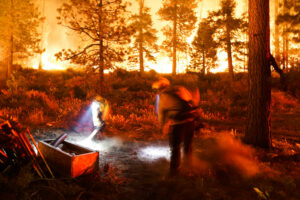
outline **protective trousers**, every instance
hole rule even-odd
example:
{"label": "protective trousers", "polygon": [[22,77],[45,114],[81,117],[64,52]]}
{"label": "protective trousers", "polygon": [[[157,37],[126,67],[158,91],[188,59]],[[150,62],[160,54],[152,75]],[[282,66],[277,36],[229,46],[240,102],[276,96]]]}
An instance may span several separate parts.
{"label": "protective trousers", "polygon": [[192,143],[194,132],[195,127],[195,123],[194,121],[190,121],[182,124],[179,124],[171,125],[169,129],[169,143],[171,152],[170,171],[171,174],[176,174],[180,165],[181,153],[181,143],[183,143],[184,160],[188,161],[191,159],[192,149]]}

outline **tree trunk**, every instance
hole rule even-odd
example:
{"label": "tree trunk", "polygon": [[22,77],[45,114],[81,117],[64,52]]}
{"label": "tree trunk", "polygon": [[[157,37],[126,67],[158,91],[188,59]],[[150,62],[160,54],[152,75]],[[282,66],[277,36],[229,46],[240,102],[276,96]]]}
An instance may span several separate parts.
{"label": "tree trunk", "polygon": [[[286,66],[286,40],[285,33],[283,33],[282,40],[282,69],[285,70]],[[284,29],[283,32],[285,32],[285,28],[282,29]]]}
{"label": "tree trunk", "polygon": [[286,67],[288,70],[289,66],[289,37],[287,34],[286,39]]}
{"label": "tree trunk", "polygon": [[40,53],[39,56],[39,61],[38,70],[42,70],[43,68],[42,55],[42,53]]}
{"label": "tree trunk", "polygon": [[[245,44],[244,49],[244,72],[246,72],[247,66],[247,57],[248,59],[247,52],[247,47]],[[247,33],[245,33],[245,40],[246,42],[248,38],[247,37]]]}
{"label": "tree trunk", "polygon": [[231,42],[230,29],[229,31],[228,22],[226,25],[226,42],[227,48],[226,46],[228,58],[228,68],[230,75],[233,81],[234,75],[232,60],[232,49],[231,44],[232,46]]}
{"label": "tree trunk", "polygon": [[[43,65],[42,56],[43,52],[42,50],[44,46],[43,44],[44,38],[44,27],[45,21],[43,21],[41,27],[41,36],[42,36],[40,44],[41,44],[40,48],[41,48],[39,55],[40,56],[38,69],[41,70],[43,69]],[[43,0],[42,5],[42,16],[45,16],[45,0]]]}
{"label": "tree trunk", "polygon": [[275,20],[275,31],[274,35],[275,45],[275,59],[278,64],[280,61],[280,57],[279,42],[279,27],[276,22],[277,16],[278,16],[279,4],[279,0],[275,0],[274,5],[275,3],[275,12],[274,16]]}
{"label": "tree trunk", "polygon": [[205,67],[206,69],[205,61],[206,63],[205,58],[205,51],[204,49],[202,53],[203,59],[202,57],[203,64],[202,73],[205,74]]}
{"label": "tree trunk", "polygon": [[10,24],[10,31],[8,51],[8,57],[7,70],[6,79],[8,80],[10,77],[12,72],[13,62],[13,58],[14,50],[13,52],[14,36],[13,38],[14,33],[13,28],[14,18],[13,14],[14,2],[15,1],[11,0],[10,15],[11,19]]}
{"label": "tree trunk", "polygon": [[103,41],[102,24],[102,9],[103,3],[102,5],[102,0],[100,0],[99,9],[99,49],[99,76],[100,90],[100,94],[103,94],[104,90],[104,65],[103,48]]}
{"label": "tree trunk", "polygon": [[7,67],[7,74],[6,79],[8,80],[10,77],[12,73],[13,61],[13,52],[14,54],[13,49],[13,35],[12,32],[10,36],[9,47],[9,53]]}
{"label": "tree trunk", "polygon": [[140,38],[139,45],[139,54],[140,70],[140,74],[143,74],[144,72],[144,65],[143,48],[143,36],[142,19],[143,13],[144,1],[142,0],[140,0],[140,6],[139,4],[140,8],[139,15],[140,15],[140,19],[139,36],[139,40]]}
{"label": "tree trunk", "polygon": [[269,63],[270,53],[270,43],[269,20],[269,0],[251,0],[249,3],[249,57],[248,78],[249,94],[247,116],[247,126],[244,141],[249,144],[264,148],[271,148],[271,137],[270,124],[271,120],[270,109],[271,96],[270,77],[271,76]]}
{"label": "tree trunk", "polygon": [[[286,70],[287,66],[287,27],[285,24],[283,27],[283,70]],[[285,5],[285,0],[283,2],[283,14],[285,15],[287,12],[286,3]]]}
{"label": "tree trunk", "polygon": [[176,36],[177,32],[177,4],[175,0],[175,6],[174,4],[175,9],[174,13],[173,30],[173,39],[172,37],[173,46],[172,59],[173,57],[172,68],[172,75],[176,75],[176,70],[177,68],[176,63],[177,59],[176,55],[177,45],[177,34]]}

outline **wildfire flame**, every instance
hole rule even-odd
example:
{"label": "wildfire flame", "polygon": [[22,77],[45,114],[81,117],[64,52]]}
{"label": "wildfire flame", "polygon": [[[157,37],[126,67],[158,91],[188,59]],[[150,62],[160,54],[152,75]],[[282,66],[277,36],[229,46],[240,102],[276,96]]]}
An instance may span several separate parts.
{"label": "wildfire flame", "polygon": [[215,73],[219,72],[223,72],[227,70],[228,69],[227,54],[225,51],[221,51],[217,53],[218,60],[217,65],[218,63],[218,67],[210,70],[210,72]]}
{"label": "wildfire flame", "polygon": [[42,53],[41,58],[42,59],[36,59],[34,62],[33,67],[34,69],[38,69],[40,64],[42,65],[42,69],[47,70],[65,70],[66,68],[66,67],[62,62],[58,61],[54,55],[54,53],[50,53],[50,52],[46,50],[46,51]]}

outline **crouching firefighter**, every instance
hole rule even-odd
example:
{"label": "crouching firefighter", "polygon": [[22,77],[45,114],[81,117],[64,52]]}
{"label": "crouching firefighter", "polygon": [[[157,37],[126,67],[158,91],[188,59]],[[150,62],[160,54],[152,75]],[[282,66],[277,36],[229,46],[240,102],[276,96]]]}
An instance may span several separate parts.
{"label": "crouching firefighter", "polygon": [[109,106],[107,100],[102,97],[99,96],[98,95],[92,103],[92,118],[94,127],[94,131],[91,134],[87,139],[102,139],[103,137],[103,131],[106,125],[105,119],[106,120],[109,113]]}
{"label": "crouching firefighter", "polygon": [[158,115],[159,126],[162,133],[167,132],[166,129],[167,125],[169,125],[168,131],[169,137],[169,143],[171,152],[170,165],[170,175],[176,175],[178,172],[181,160],[181,143],[183,143],[184,161],[189,162],[191,161],[192,151],[192,142],[196,125],[195,121],[198,120],[199,116],[197,113],[197,110],[199,102],[199,94],[198,90],[194,96],[185,88],[181,86],[170,86],[169,80],[165,78],[160,78],[158,81],[153,83],[152,88],[158,90],[158,95],[156,99],[156,103],[158,103],[156,110]]}

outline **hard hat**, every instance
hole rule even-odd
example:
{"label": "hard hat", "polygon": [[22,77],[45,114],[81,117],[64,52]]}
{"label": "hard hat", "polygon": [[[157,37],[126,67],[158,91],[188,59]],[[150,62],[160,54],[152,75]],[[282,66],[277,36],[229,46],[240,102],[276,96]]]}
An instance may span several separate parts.
{"label": "hard hat", "polygon": [[160,77],[159,80],[153,83],[152,86],[153,89],[159,89],[167,87],[170,85],[170,81],[167,79],[163,77]]}
{"label": "hard hat", "polygon": [[104,98],[99,95],[98,94],[95,98],[95,100],[99,102],[103,102],[104,100]]}

